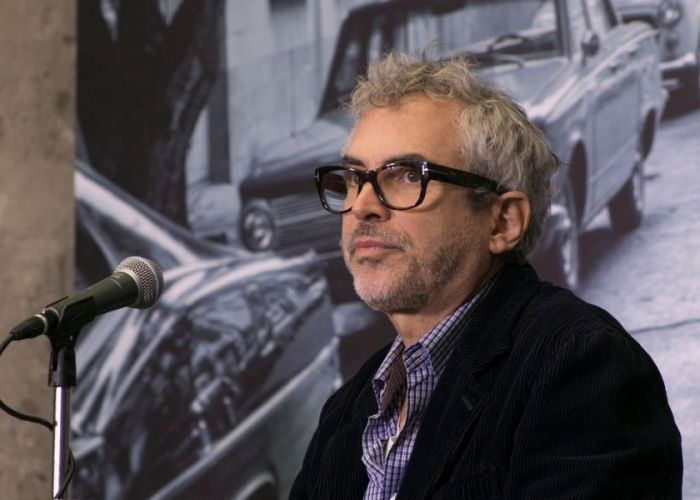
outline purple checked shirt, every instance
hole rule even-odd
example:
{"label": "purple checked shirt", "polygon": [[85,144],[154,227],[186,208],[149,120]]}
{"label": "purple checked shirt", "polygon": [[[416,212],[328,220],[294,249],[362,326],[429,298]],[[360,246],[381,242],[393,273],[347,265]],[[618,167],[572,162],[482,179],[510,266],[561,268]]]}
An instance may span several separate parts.
{"label": "purple checked shirt", "polygon": [[[418,341],[406,349],[401,339],[397,337],[376,373],[372,383],[378,409],[377,413],[369,417],[362,439],[362,460],[366,468],[369,480],[364,499],[369,500],[390,500],[397,494],[406,465],[409,460],[423,415],[448,359],[459,337],[459,333],[467,322],[474,305],[490,286],[485,287],[473,298],[458,308]],[[407,412],[405,425],[398,435],[399,413],[404,396],[407,400]]]}

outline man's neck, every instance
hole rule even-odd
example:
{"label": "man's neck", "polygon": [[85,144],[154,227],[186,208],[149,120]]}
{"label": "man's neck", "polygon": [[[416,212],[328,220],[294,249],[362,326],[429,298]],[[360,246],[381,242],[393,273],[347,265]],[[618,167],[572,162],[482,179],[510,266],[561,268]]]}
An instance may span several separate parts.
{"label": "man's neck", "polygon": [[412,345],[437,325],[446,317],[460,306],[473,297],[492,279],[502,266],[501,261],[492,261],[491,266],[482,273],[472,279],[454,280],[450,285],[445,287],[436,294],[432,301],[419,311],[413,312],[404,312],[386,313],[406,347]]}

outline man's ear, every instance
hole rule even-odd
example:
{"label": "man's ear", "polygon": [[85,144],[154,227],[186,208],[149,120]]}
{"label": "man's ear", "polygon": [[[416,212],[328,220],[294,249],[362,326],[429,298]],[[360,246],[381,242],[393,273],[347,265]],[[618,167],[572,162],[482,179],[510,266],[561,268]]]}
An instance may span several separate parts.
{"label": "man's ear", "polygon": [[524,193],[517,191],[509,191],[499,196],[499,199],[491,206],[494,223],[494,226],[489,239],[489,249],[492,254],[502,254],[515,248],[523,237],[529,224],[531,213],[531,209],[528,197]]}

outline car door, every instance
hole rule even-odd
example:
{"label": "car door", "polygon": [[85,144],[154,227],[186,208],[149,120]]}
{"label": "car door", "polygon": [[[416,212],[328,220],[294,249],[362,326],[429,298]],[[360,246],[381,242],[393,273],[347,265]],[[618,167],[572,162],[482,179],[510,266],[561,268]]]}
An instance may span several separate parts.
{"label": "car door", "polygon": [[589,40],[597,39],[599,48],[595,53],[588,53],[583,62],[592,73],[596,89],[593,105],[593,152],[593,164],[590,173],[590,209],[593,214],[604,206],[621,187],[629,176],[634,164],[637,145],[637,131],[639,127],[639,106],[640,92],[634,65],[638,47],[630,40],[625,39],[626,30],[617,24],[617,20],[607,0],[582,0],[588,30],[584,36]]}

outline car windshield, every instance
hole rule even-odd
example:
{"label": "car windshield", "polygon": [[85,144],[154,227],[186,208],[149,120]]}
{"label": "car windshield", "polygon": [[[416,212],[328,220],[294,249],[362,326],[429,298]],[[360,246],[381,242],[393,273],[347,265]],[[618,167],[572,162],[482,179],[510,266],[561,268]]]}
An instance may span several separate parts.
{"label": "car windshield", "polygon": [[528,60],[553,57],[561,54],[563,45],[560,31],[559,10],[556,0],[479,0],[468,2],[464,8],[444,14],[436,15],[426,10],[411,12],[405,9],[389,8],[360,9],[352,13],[345,22],[340,33],[321,110],[330,111],[347,101],[359,75],[364,73],[368,65],[390,50],[418,54],[433,45],[440,53],[452,55],[468,54],[481,66],[508,64],[522,65]]}

